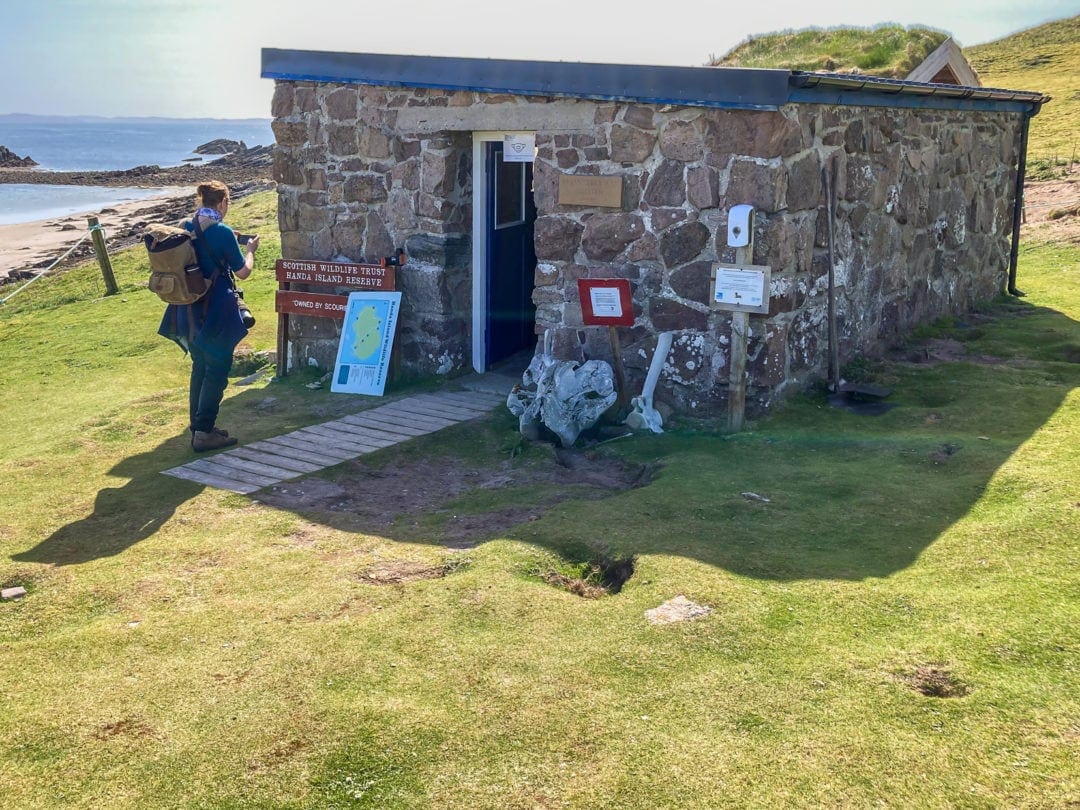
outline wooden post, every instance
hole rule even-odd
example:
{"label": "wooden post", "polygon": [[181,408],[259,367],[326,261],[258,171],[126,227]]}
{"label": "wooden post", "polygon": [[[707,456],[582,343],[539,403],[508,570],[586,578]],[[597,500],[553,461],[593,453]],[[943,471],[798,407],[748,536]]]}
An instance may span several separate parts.
{"label": "wooden post", "polygon": [[[739,432],[744,428],[745,413],[747,348],[749,328],[749,313],[745,311],[734,311],[732,315],[732,330],[730,348],[728,429],[732,432]],[[735,263],[739,265],[753,264],[753,236],[751,232],[747,246],[736,249]]]}
{"label": "wooden post", "polygon": [[112,295],[117,293],[118,289],[109,257],[106,248],[103,231],[96,216],[88,216],[88,223],[91,233],[91,237],[106,289],[106,295]]}
{"label": "wooden post", "polygon": [[617,399],[615,405],[618,412],[618,418],[623,419],[629,408],[629,399],[626,387],[625,375],[616,326],[609,326],[609,334],[614,360],[614,366],[617,390]]}

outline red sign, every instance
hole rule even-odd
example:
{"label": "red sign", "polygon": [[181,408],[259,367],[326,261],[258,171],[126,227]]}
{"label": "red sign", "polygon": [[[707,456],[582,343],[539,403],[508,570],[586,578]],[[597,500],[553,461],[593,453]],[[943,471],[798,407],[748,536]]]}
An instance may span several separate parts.
{"label": "red sign", "polygon": [[333,295],[293,291],[279,290],[276,294],[276,312],[283,313],[301,315],[313,317],[344,318],[348,299],[348,295]]}
{"label": "red sign", "polygon": [[393,291],[395,287],[395,272],[393,266],[305,260],[294,260],[278,259],[275,266],[277,280],[282,283],[292,283],[356,288],[360,290],[380,290]]}
{"label": "red sign", "polygon": [[584,325],[625,326],[633,326],[635,320],[631,298],[630,283],[628,279],[578,279],[579,296],[581,304]]}

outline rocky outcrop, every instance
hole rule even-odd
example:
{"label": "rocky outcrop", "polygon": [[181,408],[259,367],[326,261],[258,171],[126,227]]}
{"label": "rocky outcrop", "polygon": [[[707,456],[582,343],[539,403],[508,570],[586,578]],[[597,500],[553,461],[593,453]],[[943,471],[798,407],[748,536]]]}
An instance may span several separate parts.
{"label": "rocky outcrop", "polygon": [[193,152],[200,155],[222,155],[248,151],[244,141],[237,141],[226,139],[216,139],[195,148]]}
{"label": "rocky outcrop", "polygon": [[30,156],[23,157],[19,156],[4,146],[0,145],[0,168],[28,168],[39,165]]}
{"label": "rocky outcrop", "polygon": [[271,179],[273,164],[273,147],[262,145],[227,154],[220,158],[198,165],[186,164],[176,167],[162,167],[155,165],[145,165],[116,171],[70,171],[58,172],[33,170],[22,164],[9,167],[0,158],[0,183],[95,185],[110,187],[129,186],[146,188],[181,185],[192,185],[205,180],[218,179],[233,187],[238,184]]}

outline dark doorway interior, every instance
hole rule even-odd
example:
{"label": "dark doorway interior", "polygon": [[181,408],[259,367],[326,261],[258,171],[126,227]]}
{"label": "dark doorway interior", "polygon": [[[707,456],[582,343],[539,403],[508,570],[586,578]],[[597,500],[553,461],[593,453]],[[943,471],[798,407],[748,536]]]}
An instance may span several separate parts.
{"label": "dark doorway interior", "polygon": [[490,366],[523,350],[531,350],[535,344],[535,306],[532,300],[536,262],[534,243],[534,226],[536,214],[532,188],[532,162],[504,162],[502,142],[486,144],[487,179],[487,229],[488,233],[487,286],[486,364]]}

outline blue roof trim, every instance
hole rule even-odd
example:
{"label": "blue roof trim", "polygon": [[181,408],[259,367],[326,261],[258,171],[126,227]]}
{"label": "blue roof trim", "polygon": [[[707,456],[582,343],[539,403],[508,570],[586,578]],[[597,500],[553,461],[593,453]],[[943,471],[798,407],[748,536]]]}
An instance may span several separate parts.
{"label": "blue roof trim", "polygon": [[626,100],[647,103],[751,109],[776,109],[788,102],[788,70],[760,70],[527,61],[266,49],[262,51],[262,78],[293,81],[336,82],[389,86],[542,96],[562,96],[606,100]]}
{"label": "blue roof trim", "polygon": [[790,102],[841,105],[929,109],[953,109],[1036,114],[1049,97],[1040,93],[940,85],[842,74],[826,74],[741,68],[685,67],[485,59],[404,55],[290,50],[263,48],[261,77],[275,80],[350,83],[390,87],[421,88],[532,96],[553,96],[734,109],[774,110]]}

